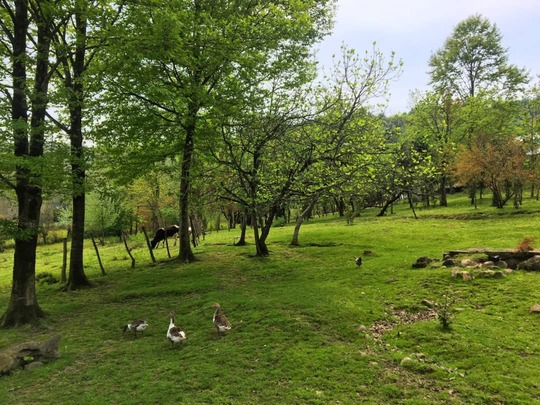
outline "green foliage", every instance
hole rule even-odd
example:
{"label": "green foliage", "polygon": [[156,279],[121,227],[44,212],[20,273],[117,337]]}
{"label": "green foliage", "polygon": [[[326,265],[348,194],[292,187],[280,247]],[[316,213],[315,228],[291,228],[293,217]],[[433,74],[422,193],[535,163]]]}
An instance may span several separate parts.
{"label": "green foliage", "polygon": [[495,91],[501,94],[512,96],[521,89],[528,80],[526,71],[508,63],[507,49],[502,46],[502,36],[497,27],[486,18],[478,14],[465,19],[456,26],[452,34],[445,42],[443,47],[432,55],[429,62],[431,79],[431,83],[435,85],[438,93],[442,94],[449,93],[463,100],[482,93]]}
{"label": "green foliage", "polygon": [[443,297],[443,302],[437,303],[437,318],[443,330],[449,330],[453,321],[453,316],[454,318],[452,306],[454,304],[454,300],[446,294]]}
{"label": "green foliage", "polygon": [[59,283],[59,281],[52,273],[48,272],[41,272],[43,273],[38,273],[36,276],[36,281],[40,284],[55,284]]}
{"label": "green foliage", "polygon": [[[138,265],[133,270],[122,243],[108,243],[99,250],[108,274],[102,277],[91,243],[86,243],[87,273],[96,288],[66,294],[58,291],[58,285],[38,284],[41,306],[49,313],[40,328],[1,330],[0,347],[28,340],[43,340],[55,333],[61,333],[60,358],[43,367],[2,377],[0,397],[4,403],[35,404],[37,394],[41,404],[84,402],[93,403],[289,403],[419,403],[525,403],[533,403],[540,394],[540,348],[537,336],[536,314],[528,313],[528,307],[540,299],[539,273],[518,271],[501,279],[456,280],[447,268],[413,269],[409,267],[419,256],[438,257],[447,249],[486,246],[511,249],[525,234],[539,238],[536,218],[540,208],[536,200],[526,200],[522,210],[492,208],[488,197],[476,209],[468,204],[467,195],[453,195],[447,206],[418,211],[419,220],[412,219],[406,204],[398,205],[393,217],[377,218],[373,209],[348,226],[338,217],[314,218],[304,225],[302,246],[288,247],[292,225],[274,229],[269,243],[272,253],[269,258],[253,258],[252,247],[232,246],[234,232],[212,232],[194,251],[199,260],[188,265],[169,261],[165,249],[154,250],[159,263],[152,265],[142,235],[133,235],[127,240]],[[451,329],[442,334],[437,318],[400,323],[394,315],[399,309],[412,317],[426,309],[420,303],[425,299],[440,303],[445,295],[454,299]],[[39,246],[37,267],[59,277],[62,254],[61,245]],[[185,345],[172,349],[165,336],[169,310],[176,310],[176,322],[189,335]],[[234,328],[222,338],[217,336],[211,322],[214,302],[220,303]],[[12,250],[0,255],[0,291],[9,291]],[[141,338],[121,333],[124,323],[144,317],[150,325]],[[374,252],[357,268],[353,257],[366,250]],[[373,325],[396,323],[376,338]],[[9,294],[0,294],[0,306],[7,306]],[[407,356],[413,361],[400,363]],[[57,389],[50,390],[51,380]]]}

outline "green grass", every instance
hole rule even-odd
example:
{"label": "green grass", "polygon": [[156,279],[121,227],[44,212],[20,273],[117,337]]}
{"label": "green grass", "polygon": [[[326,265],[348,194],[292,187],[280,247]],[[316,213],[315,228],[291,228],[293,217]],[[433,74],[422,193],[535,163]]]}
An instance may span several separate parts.
{"label": "green grass", "polygon": [[[86,244],[86,272],[96,288],[71,293],[59,292],[59,285],[37,285],[38,301],[48,315],[39,328],[26,327],[0,331],[0,346],[62,334],[61,359],[30,371],[18,371],[0,378],[0,403],[35,404],[154,404],[174,403],[197,404],[227,403],[250,404],[326,404],[330,403],[417,404],[449,403],[478,404],[532,404],[540,398],[540,343],[538,339],[539,316],[528,311],[529,306],[540,302],[540,274],[517,271],[503,279],[458,280],[451,278],[449,268],[411,269],[411,265],[420,255],[441,259],[443,251],[472,247],[513,248],[527,235],[540,239],[538,202],[527,200],[524,209],[493,210],[486,199],[477,211],[469,205],[465,196],[453,196],[450,207],[419,210],[417,221],[405,205],[397,206],[395,215],[378,219],[371,210],[349,225],[338,217],[315,218],[303,225],[300,236],[301,247],[289,247],[292,225],[272,229],[269,242],[270,258],[253,258],[254,246],[232,247],[237,230],[212,233],[194,250],[198,261],[184,266],[168,260],[164,250],[154,251],[159,262],[153,266],[140,235],[130,241],[137,263],[134,270],[122,243],[111,239],[100,251],[108,275],[102,277],[90,242]],[[451,329],[445,332],[436,319],[407,323],[397,322],[396,312],[402,310],[412,315],[424,311],[423,298],[443,304],[445,294],[454,299]],[[62,244],[39,246],[37,273],[45,271],[60,275]],[[0,308],[7,308],[11,282],[12,250],[0,255]],[[171,349],[166,336],[168,311],[173,310],[189,338],[183,346]],[[221,339],[211,325],[213,303],[219,301],[234,327]],[[144,316],[150,325],[142,338],[120,332],[123,324]],[[396,323],[378,338],[373,335],[372,327],[385,321]],[[352,258],[366,250],[372,251],[359,269]],[[412,361],[401,364],[403,357],[410,357]]]}

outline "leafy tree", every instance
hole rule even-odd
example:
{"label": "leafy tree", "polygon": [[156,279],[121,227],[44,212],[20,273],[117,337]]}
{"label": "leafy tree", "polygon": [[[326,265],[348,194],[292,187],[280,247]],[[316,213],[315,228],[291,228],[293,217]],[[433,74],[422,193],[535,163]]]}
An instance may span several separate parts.
{"label": "leafy tree", "polygon": [[35,1],[23,0],[3,1],[0,16],[1,63],[6,65],[2,72],[10,71],[11,86],[2,86],[4,96],[9,100],[11,111],[11,120],[4,124],[12,131],[13,158],[8,159],[15,165],[14,170],[0,175],[1,181],[16,192],[18,206],[17,229],[15,235],[15,247],[12,288],[8,308],[2,318],[2,326],[8,327],[36,322],[44,314],[38,303],[35,291],[35,264],[42,195],[42,173],[45,138],[45,117],[48,99],[48,90],[52,67],[49,60],[50,40],[52,33],[53,4],[49,1]]}
{"label": "leafy tree", "polygon": [[431,83],[439,94],[450,94],[463,100],[483,92],[489,92],[501,95],[515,95],[529,79],[525,71],[508,62],[507,50],[502,45],[502,35],[495,24],[491,24],[488,19],[476,14],[459,23],[454,29],[453,33],[445,42],[444,46],[433,54],[429,60]]}
{"label": "leafy tree", "polygon": [[413,138],[426,145],[433,163],[437,167],[438,177],[439,202],[441,206],[447,206],[447,200],[446,191],[451,182],[449,178],[449,167],[454,155],[455,145],[459,142],[461,133],[459,129],[462,125],[462,118],[461,111],[462,103],[455,99],[448,93],[441,94],[434,92],[426,94],[424,98],[418,101],[411,111],[407,119],[406,132]]}
{"label": "leafy tree", "polygon": [[[233,2],[225,0],[197,0],[189,2],[169,0],[130,4],[121,30],[114,36],[119,39],[108,65],[119,74],[115,77],[114,99],[120,93],[131,96],[129,102],[116,106],[113,112],[116,122],[122,121],[119,137],[129,136],[127,151],[133,152],[141,148],[145,152],[155,149],[161,151],[166,147],[169,155],[180,155],[180,185],[179,189],[180,233],[179,262],[194,261],[188,234],[192,170],[197,142],[205,136],[209,121],[218,116],[225,116],[224,111],[233,112],[242,109],[249,100],[245,98],[257,84],[290,69],[294,65],[302,66],[304,59],[308,58],[312,45],[327,33],[331,23],[333,0],[288,1],[270,2],[243,0]],[[133,123],[134,109],[154,125],[146,132],[147,124],[126,129],[126,122]]]}
{"label": "leafy tree", "polygon": [[52,38],[52,43],[59,67],[56,71],[56,91],[54,95],[56,114],[49,114],[50,119],[69,137],[70,149],[72,212],[72,238],[69,268],[69,275],[66,290],[74,290],[91,285],[84,272],[83,255],[85,228],[86,169],[88,159],[84,146],[84,140],[90,138],[84,133],[89,127],[88,108],[90,96],[101,90],[101,85],[95,74],[91,74],[91,69],[95,63],[98,52],[102,51],[107,37],[107,31],[118,19],[122,12],[122,0],[117,5],[113,2],[101,0],[67,0],[62,2],[62,21]]}
{"label": "leafy tree", "polygon": [[[387,82],[400,68],[391,61],[386,64],[379,51],[360,59],[355,51],[343,48],[343,61],[338,63],[331,77],[326,82],[328,87],[312,94],[310,86],[296,85],[289,89],[287,81],[293,76],[288,74],[287,80],[273,82],[265,104],[252,105],[248,116],[245,110],[241,123],[222,126],[222,136],[216,156],[221,164],[231,167],[236,174],[238,188],[226,188],[229,198],[246,208],[252,219],[258,256],[267,256],[269,252],[265,243],[276,215],[293,200],[300,201],[305,204],[297,220],[293,244],[297,242],[299,227],[303,218],[321,195],[347,181],[358,178],[358,173],[369,165],[370,155],[379,144],[366,111],[368,101],[383,94]],[[220,144],[225,146],[219,151]]]}
{"label": "leafy tree", "polygon": [[537,156],[540,150],[540,88],[537,83],[529,89],[526,94],[524,99],[520,104],[520,109],[522,113],[520,117],[521,119],[520,125],[521,129],[519,136],[523,143],[527,158],[526,165],[530,173],[531,197],[538,196],[540,179],[540,161]]}
{"label": "leafy tree", "polygon": [[493,204],[498,208],[503,208],[511,198],[515,196],[514,205],[518,206],[520,202],[519,193],[526,176],[523,163],[525,157],[521,143],[512,139],[498,139],[491,136],[484,136],[477,139],[470,148],[464,148],[458,155],[455,165],[456,176],[465,184],[481,182],[487,186],[493,193]]}

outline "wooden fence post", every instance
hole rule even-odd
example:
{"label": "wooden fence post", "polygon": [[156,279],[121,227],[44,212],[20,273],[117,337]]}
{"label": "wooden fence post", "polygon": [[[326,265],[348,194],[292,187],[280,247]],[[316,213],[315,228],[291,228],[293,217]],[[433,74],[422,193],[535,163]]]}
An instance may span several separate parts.
{"label": "wooden fence post", "polygon": [[134,268],[135,266],[135,260],[132,254],[131,253],[131,249],[129,249],[127,242],[127,238],[125,233],[123,231],[122,234],[122,238],[124,242],[125,247],[132,261],[131,267]]}
{"label": "wooden fence post", "polygon": [[153,263],[157,262],[156,261],[156,260],[153,253],[152,247],[151,247],[149,239],[146,231],[144,226],[141,228],[144,234],[148,249],[149,249],[150,255]]}
{"label": "wooden fence post", "polygon": [[96,252],[102,275],[106,275],[100,256],[98,248],[93,235],[91,232],[90,236]]}

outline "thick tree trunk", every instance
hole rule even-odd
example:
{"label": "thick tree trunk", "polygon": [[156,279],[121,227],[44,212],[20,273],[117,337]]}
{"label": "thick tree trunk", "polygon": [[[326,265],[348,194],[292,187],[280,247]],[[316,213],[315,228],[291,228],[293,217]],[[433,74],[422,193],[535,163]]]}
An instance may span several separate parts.
{"label": "thick tree trunk", "polygon": [[18,234],[15,240],[15,251],[11,295],[8,308],[2,319],[2,326],[7,327],[17,326],[32,323],[36,323],[39,318],[45,316],[38,303],[35,290],[35,274],[36,252],[38,235],[37,231],[42,200],[41,195],[41,190],[21,184],[17,192],[17,197],[19,206],[18,229]]}
{"label": "thick tree trunk", "polygon": [[[27,88],[26,65],[26,39],[28,24],[28,5],[26,0],[16,0],[13,24],[14,34],[12,42],[13,48],[13,86],[12,113],[15,156],[19,158],[39,158],[43,157],[44,131],[44,121],[47,103],[48,73],[48,58],[50,43],[46,30],[48,26],[42,21],[38,21],[36,67],[29,142],[27,129],[28,115],[26,97]],[[2,326],[8,327],[37,322],[44,314],[39,306],[35,291],[35,271],[38,231],[42,198],[40,171],[24,166],[17,166],[15,188],[18,204],[18,227],[15,239],[15,246],[12,287],[8,308],[2,319]]]}
{"label": "thick tree trunk", "polygon": [[241,217],[241,224],[240,222],[241,234],[239,239],[235,244],[235,246],[245,246],[246,244],[246,235],[247,223],[246,219],[247,215],[245,212]]}
{"label": "thick tree trunk", "polygon": [[[266,237],[261,235],[264,233],[260,227],[260,218],[257,218],[257,214],[253,214],[253,221],[252,219],[253,224],[254,236],[256,248],[256,255],[259,257],[265,257],[269,256],[269,251],[265,241],[266,241]],[[260,233],[261,230],[261,234]]]}
{"label": "thick tree trunk", "polygon": [[66,288],[68,291],[90,286],[89,282],[84,271],[84,258],[85,208],[85,178],[86,178],[84,157],[82,124],[83,92],[83,76],[85,69],[86,17],[82,16],[83,11],[81,9],[76,16],[76,27],[78,40],[73,67],[73,81],[66,74],[66,86],[71,91],[69,103],[70,117],[70,130],[72,178],[73,195],[72,202],[73,209],[72,228],[72,237],[68,283]]}
{"label": "thick tree trunk", "polygon": [[440,206],[446,207],[448,206],[447,197],[446,186],[447,188],[447,178],[446,174],[441,176],[440,189]]}

